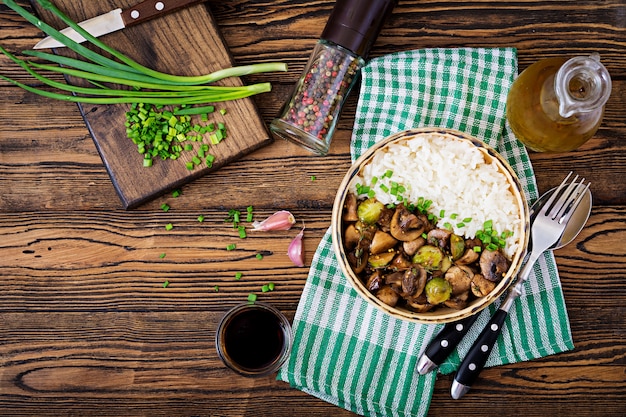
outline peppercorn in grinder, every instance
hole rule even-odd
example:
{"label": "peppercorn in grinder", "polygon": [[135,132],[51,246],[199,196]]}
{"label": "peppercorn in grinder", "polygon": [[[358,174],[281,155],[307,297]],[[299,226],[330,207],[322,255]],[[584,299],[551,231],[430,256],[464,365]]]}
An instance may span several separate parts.
{"label": "peppercorn in grinder", "polygon": [[285,102],[278,116],[270,123],[270,129],[274,136],[291,141],[321,156],[327,155],[341,110],[349,93],[355,84],[369,52],[377,37],[386,19],[398,0],[337,0],[322,34],[313,51],[301,76],[295,85],[290,98]]}

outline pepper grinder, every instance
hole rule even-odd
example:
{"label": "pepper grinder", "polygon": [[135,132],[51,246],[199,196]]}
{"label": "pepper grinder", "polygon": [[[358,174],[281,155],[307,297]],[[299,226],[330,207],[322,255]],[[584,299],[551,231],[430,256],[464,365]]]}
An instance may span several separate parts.
{"label": "pepper grinder", "polygon": [[283,106],[278,116],[270,123],[270,130],[276,137],[288,140],[322,156],[327,154],[342,108],[349,93],[355,84],[369,52],[377,37],[387,17],[391,12],[398,0],[337,0],[322,34],[313,51],[301,76],[295,85],[292,94]]}

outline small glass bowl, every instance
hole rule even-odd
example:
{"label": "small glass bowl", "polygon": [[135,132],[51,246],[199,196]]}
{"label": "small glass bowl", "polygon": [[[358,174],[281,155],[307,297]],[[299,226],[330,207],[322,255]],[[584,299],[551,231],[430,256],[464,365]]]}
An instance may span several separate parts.
{"label": "small glass bowl", "polygon": [[290,323],[284,315],[274,307],[266,303],[256,302],[237,305],[226,313],[219,323],[216,334],[216,346],[218,355],[225,365],[241,375],[249,377],[260,377],[274,373],[283,365],[290,353],[293,341],[293,333]]}

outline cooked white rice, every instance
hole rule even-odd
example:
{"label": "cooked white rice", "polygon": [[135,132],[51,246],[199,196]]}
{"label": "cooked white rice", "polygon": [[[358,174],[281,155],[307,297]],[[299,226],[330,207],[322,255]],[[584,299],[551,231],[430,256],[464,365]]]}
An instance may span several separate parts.
{"label": "cooked white rice", "polygon": [[[361,171],[352,183],[352,191],[356,193],[357,184],[368,186],[375,192],[375,197],[385,204],[396,204],[400,202],[396,197],[385,191],[385,187],[390,191],[394,182],[404,187],[405,191],[402,195],[405,201],[415,204],[420,198],[433,201],[428,211],[440,219],[436,225],[443,228],[446,224],[452,225],[454,233],[465,238],[473,238],[479,230],[483,229],[485,221],[491,220],[494,228],[499,234],[505,231],[510,231],[514,234],[507,238],[504,252],[510,259],[517,249],[522,225],[520,210],[507,178],[502,172],[495,161],[487,162],[483,153],[470,142],[436,134],[419,134],[399,142],[395,142],[385,147],[385,151],[379,151]],[[393,172],[390,178],[384,176],[387,171]],[[463,222],[464,218],[472,221]]]}

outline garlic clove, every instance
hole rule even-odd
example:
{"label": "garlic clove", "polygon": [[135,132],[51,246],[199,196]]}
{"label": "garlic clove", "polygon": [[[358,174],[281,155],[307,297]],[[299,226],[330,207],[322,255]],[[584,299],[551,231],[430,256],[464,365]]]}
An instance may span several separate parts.
{"label": "garlic clove", "polygon": [[256,221],[252,224],[254,231],[264,231],[285,230],[289,230],[293,225],[296,221],[294,216],[290,212],[285,210],[281,210],[273,214],[264,220],[260,222]]}
{"label": "garlic clove", "polygon": [[305,228],[304,226],[301,231],[296,236],[289,245],[287,253],[290,259],[296,266],[300,267],[304,266],[303,238],[303,235]]}

